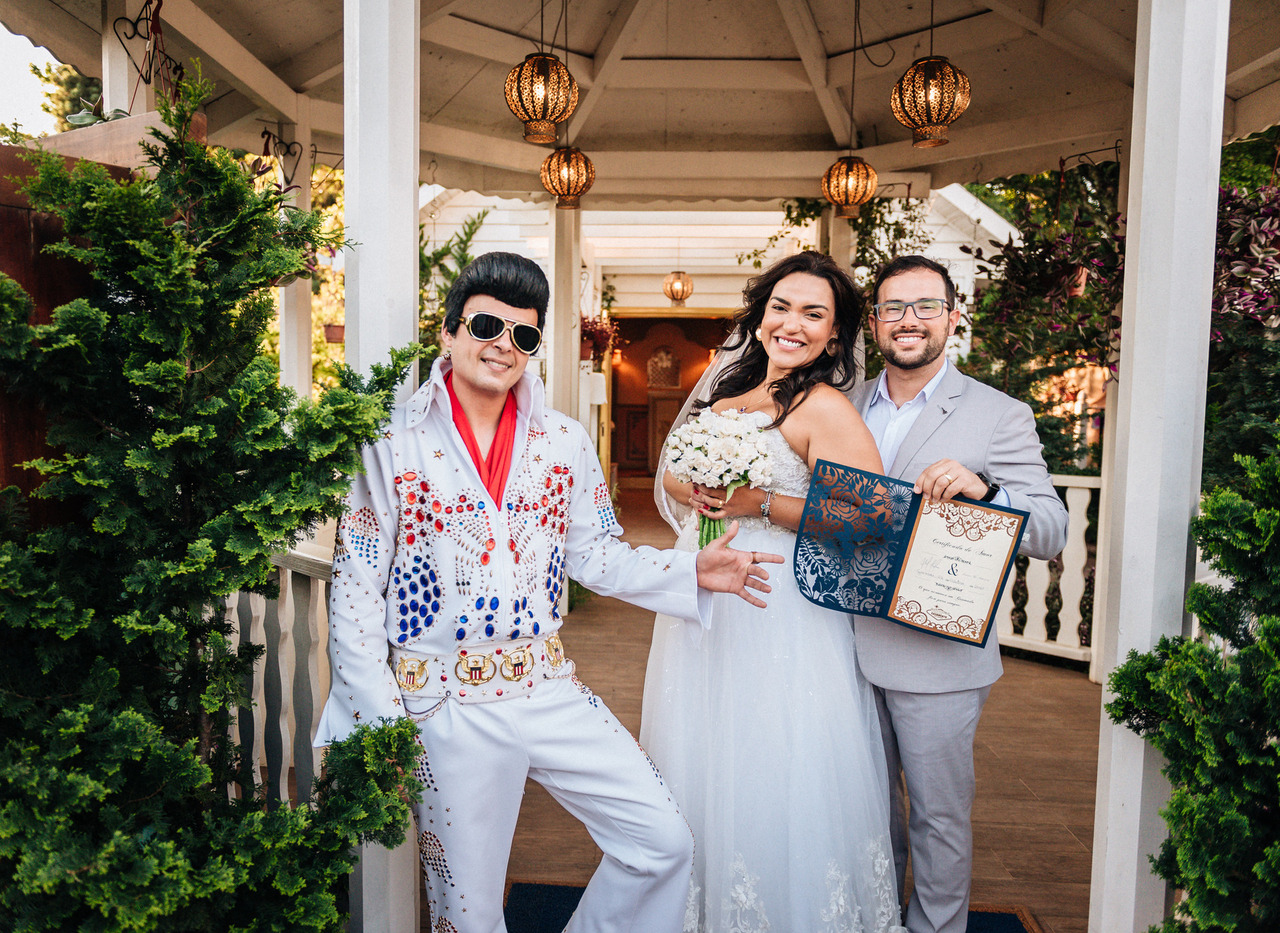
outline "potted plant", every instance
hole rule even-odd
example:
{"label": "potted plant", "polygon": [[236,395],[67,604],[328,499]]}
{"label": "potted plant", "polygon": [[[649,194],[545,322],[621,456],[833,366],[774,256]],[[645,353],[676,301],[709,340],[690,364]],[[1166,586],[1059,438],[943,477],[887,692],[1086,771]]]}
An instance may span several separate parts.
{"label": "potted plant", "polygon": [[620,332],[618,324],[613,319],[592,317],[583,314],[580,321],[581,337],[581,360],[592,360],[593,365],[598,366],[609,352],[613,344],[620,340]]}

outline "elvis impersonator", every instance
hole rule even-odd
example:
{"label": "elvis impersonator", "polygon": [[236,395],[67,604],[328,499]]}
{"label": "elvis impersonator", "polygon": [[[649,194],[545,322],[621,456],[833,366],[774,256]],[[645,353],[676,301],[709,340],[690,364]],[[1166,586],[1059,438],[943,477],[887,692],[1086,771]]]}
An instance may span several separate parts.
{"label": "elvis impersonator", "polygon": [[753,606],[765,605],[747,588],[769,592],[762,563],[782,563],[781,556],[728,548],[737,526],[696,554],[624,545],[595,451],[579,423],[544,406],[544,385],[525,368],[541,342],[549,291],[544,273],[529,259],[496,251],[478,257],[459,276],[448,293],[441,337],[444,351],[424,385],[394,412],[382,439],[363,451],[365,474],[355,479],[337,535],[330,608],[332,688],[317,731],[317,746],[345,737],[358,723],[409,715],[417,723],[423,751],[416,773],[426,788],[416,809],[418,838],[435,933],[501,933],[506,866],[526,778],[530,775],[586,826],[605,855],[566,930],[660,933],[681,930],[692,862],[692,835],[658,773],[636,741],[574,673],[558,636],[560,596],[570,575],[594,591],[702,625],[713,591],[736,593]]}

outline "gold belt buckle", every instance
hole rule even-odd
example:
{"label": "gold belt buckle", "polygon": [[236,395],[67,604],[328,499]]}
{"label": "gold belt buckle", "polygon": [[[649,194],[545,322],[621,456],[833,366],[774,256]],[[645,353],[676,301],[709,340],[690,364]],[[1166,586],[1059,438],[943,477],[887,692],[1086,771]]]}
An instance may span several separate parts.
{"label": "gold belt buckle", "polygon": [[562,642],[557,633],[553,633],[545,638],[545,649],[548,662],[553,670],[560,668],[563,664],[565,660],[564,648]]}
{"label": "gold belt buckle", "polygon": [[469,685],[479,685],[487,683],[494,677],[497,667],[491,655],[485,654],[470,654],[465,651],[459,651],[459,661],[455,666],[455,672],[460,681]]}
{"label": "gold belt buckle", "polygon": [[534,657],[527,647],[521,647],[508,652],[504,657],[501,664],[501,675],[508,681],[515,682],[520,680],[532,672]]}
{"label": "gold belt buckle", "polygon": [[401,688],[408,692],[416,692],[424,686],[427,680],[428,662],[424,660],[419,660],[403,655],[399,660],[396,667],[396,679]]}

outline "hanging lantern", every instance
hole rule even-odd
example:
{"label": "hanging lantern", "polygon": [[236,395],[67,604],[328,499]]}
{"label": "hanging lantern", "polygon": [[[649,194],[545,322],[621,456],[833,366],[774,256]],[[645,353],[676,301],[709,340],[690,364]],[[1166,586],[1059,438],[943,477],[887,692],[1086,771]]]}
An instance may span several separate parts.
{"label": "hanging lantern", "polygon": [[670,273],[663,280],[663,292],[671,301],[674,307],[684,306],[685,300],[691,296],[694,290],[692,278],[686,272],[677,270]]}
{"label": "hanging lantern", "polygon": [[870,200],[877,188],[878,178],[876,171],[860,157],[846,156],[839,159],[829,167],[822,179],[822,191],[825,198],[837,207],[836,216],[843,218],[858,217],[859,206]]}
{"label": "hanging lantern", "polygon": [[578,86],[567,66],[552,53],[538,52],[529,54],[522,63],[513,68],[506,78],[505,95],[507,104],[514,115],[525,123],[524,140],[534,143],[554,143],[556,139],[556,124],[568,119],[575,109],[578,101]]}
{"label": "hanging lantern", "polygon": [[920,148],[934,147],[947,144],[947,127],[965,111],[970,101],[970,85],[967,76],[949,62],[945,56],[931,55],[913,62],[891,91],[891,109],[898,122],[913,130],[913,146]]}
{"label": "hanging lantern", "polygon": [[540,173],[543,186],[550,193],[556,196],[556,209],[578,209],[579,198],[589,190],[595,179],[595,169],[589,158],[576,147],[562,147],[554,150],[543,162]]}

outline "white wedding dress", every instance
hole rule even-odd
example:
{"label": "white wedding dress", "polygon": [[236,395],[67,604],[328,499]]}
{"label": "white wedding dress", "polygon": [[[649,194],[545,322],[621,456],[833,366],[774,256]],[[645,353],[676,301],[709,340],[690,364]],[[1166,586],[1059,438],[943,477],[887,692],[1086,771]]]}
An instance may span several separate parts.
{"label": "white wedding dress", "polygon": [[[684,931],[692,933],[903,933],[889,840],[887,777],[874,700],[855,663],[850,616],[812,605],[798,592],[791,564],[796,534],[758,519],[746,519],[731,546],[780,553],[787,563],[764,565],[771,575],[767,609],[755,609],[734,595],[714,594],[712,626],[696,640],[689,623],[661,615],[657,617],[645,683],[641,738],[695,833],[695,864]],[[806,496],[810,470],[775,428],[767,432],[775,494]],[[689,516],[676,547],[696,547],[696,516]],[[772,419],[757,412],[762,427]]]}

